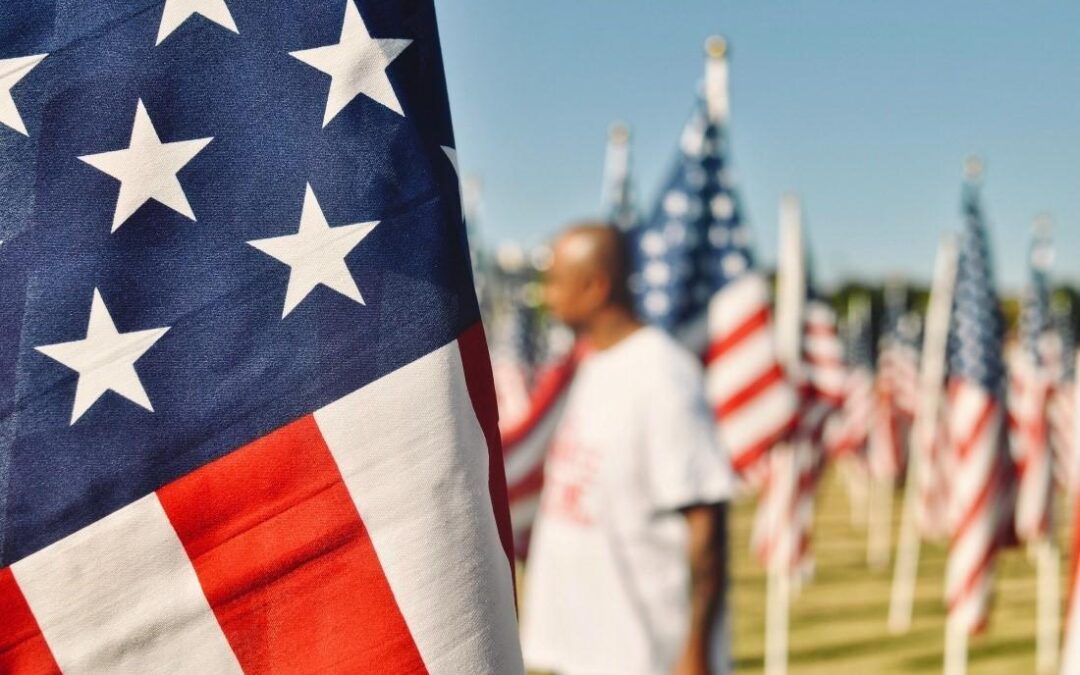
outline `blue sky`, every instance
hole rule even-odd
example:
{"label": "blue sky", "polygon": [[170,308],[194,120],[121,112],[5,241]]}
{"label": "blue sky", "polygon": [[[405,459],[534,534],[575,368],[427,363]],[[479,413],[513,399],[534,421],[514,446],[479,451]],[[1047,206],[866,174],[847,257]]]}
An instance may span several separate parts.
{"label": "blue sky", "polygon": [[1022,283],[1031,219],[1042,210],[1054,214],[1058,278],[1080,282],[1080,3],[953,0],[947,3],[834,0],[797,1],[639,0],[441,0],[438,11],[462,173],[481,177],[485,210],[480,232],[486,243],[543,241],[565,221],[598,213],[606,129],[617,118],[632,124],[638,193],[649,208],[672,156],[703,68],[702,41],[711,33],[725,34],[731,44],[733,162],[762,260],[773,261],[779,196],[790,190],[804,199],[816,268],[826,284],[850,277],[878,279],[897,274],[927,280],[938,236],[957,226],[963,158],[973,152],[985,157],[988,166],[984,192],[1000,282],[1009,289]]}

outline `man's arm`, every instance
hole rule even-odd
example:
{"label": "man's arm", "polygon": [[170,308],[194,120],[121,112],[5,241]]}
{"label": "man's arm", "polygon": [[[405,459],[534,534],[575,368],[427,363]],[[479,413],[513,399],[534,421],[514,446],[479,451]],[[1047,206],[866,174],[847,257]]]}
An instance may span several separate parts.
{"label": "man's arm", "polygon": [[727,591],[727,504],[693,506],[683,510],[689,527],[690,605],[689,629],[683,650],[675,669],[675,675],[712,675],[709,660],[714,640],[720,639],[718,622],[722,621]]}

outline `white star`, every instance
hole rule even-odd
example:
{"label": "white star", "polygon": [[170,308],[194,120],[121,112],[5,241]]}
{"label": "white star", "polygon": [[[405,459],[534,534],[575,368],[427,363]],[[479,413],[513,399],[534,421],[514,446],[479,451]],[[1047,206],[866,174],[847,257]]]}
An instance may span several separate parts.
{"label": "white star", "polygon": [[335,44],[289,53],[294,57],[332,77],[323,123],[323,128],[359,94],[363,94],[399,114],[405,116],[385,69],[399,56],[412,41],[408,39],[377,39],[371,37],[353,0],[346,0],[345,12],[340,41]]}
{"label": "white star", "polygon": [[282,317],[287,316],[317,285],[322,284],[361,304],[366,304],[345,262],[345,258],[375,227],[379,221],[357,223],[330,228],[309,184],[306,188],[299,229],[297,234],[250,241],[246,243],[291,267]]}
{"label": "white star", "polygon": [[117,329],[99,292],[95,288],[91,307],[86,337],[80,340],[36,347],[38,351],[79,373],[71,421],[72,425],[107,391],[111,390],[152,412],[153,407],[134,367],[136,361],[168,331],[169,327],[121,333]]}
{"label": "white star", "polygon": [[235,23],[224,0],[165,0],[163,12],[155,45],[159,45],[173,32],[190,17],[196,13],[217,24],[235,33],[239,33]]}
{"label": "white star", "polygon": [[152,198],[194,221],[196,219],[176,174],[211,141],[212,137],[182,141],[162,143],[140,98],[138,102],[129,146],[124,149],[82,156],[78,158],[120,181],[120,188],[111,229],[113,233],[139,208]]}
{"label": "white star", "polygon": [[5,125],[24,135],[28,134],[11,94],[11,89],[36,66],[49,55],[46,54],[28,56],[5,59],[0,59],[0,124]]}

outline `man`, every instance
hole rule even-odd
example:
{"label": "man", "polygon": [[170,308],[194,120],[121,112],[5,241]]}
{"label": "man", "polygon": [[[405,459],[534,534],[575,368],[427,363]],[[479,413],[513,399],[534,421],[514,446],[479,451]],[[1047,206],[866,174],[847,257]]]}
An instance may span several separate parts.
{"label": "man", "polygon": [[523,609],[523,638],[527,665],[533,669],[571,675],[713,674],[727,672],[729,666],[723,626],[726,578],[726,506],[734,484],[728,459],[718,446],[704,391],[700,362],[659,329],[643,326],[634,316],[625,279],[626,267],[621,237],[613,226],[588,223],[573,226],[557,239],[544,290],[548,307],[592,349],[577,373],[547,461],[544,487],[528,566]]}

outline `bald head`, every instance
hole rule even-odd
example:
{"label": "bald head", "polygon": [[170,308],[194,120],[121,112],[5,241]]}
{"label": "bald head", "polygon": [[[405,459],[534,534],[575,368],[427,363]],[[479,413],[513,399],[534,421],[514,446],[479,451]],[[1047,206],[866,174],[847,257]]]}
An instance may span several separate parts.
{"label": "bald head", "polygon": [[587,221],[571,225],[557,238],[554,248],[565,256],[566,262],[590,273],[603,275],[609,279],[614,287],[625,288],[625,277],[626,271],[625,254],[622,234],[617,228],[607,223]]}
{"label": "bald head", "polygon": [[631,304],[626,282],[627,265],[622,234],[618,229],[606,223],[587,221],[571,225],[557,237],[553,245],[552,265],[547,274],[546,295],[549,306],[558,317],[572,327],[587,321],[598,312],[613,307],[629,312]]}

